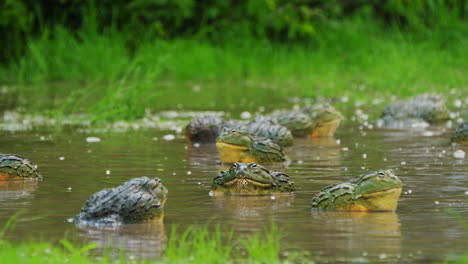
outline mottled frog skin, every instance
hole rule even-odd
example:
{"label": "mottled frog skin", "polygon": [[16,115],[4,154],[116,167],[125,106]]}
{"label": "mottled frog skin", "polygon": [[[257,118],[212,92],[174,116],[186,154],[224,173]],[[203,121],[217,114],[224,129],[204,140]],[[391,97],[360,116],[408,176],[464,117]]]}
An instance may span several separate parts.
{"label": "mottled frog skin", "polygon": [[223,128],[232,128],[241,126],[242,124],[240,121],[228,119],[228,120],[215,116],[204,116],[192,120],[187,125],[185,129],[185,134],[188,141],[195,143],[215,143],[216,139],[220,134]]}
{"label": "mottled frog skin", "polygon": [[42,176],[37,169],[37,166],[30,162],[29,160],[17,155],[11,154],[0,154],[0,180],[27,179],[42,179]]}
{"label": "mottled frog skin", "polygon": [[260,163],[281,162],[285,161],[285,155],[283,152],[281,147],[269,139],[265,138],[258,138],[243,130],[233,129],[225,129],[216,140],[216,146],[219,153],[221,161],[225,163],[244,162],[244,163],[255,162]]}
{"label": "mottled frog skin", "polygon": [[80,213],[74,219],[74,223],[82,225],[116,225],[135,222],[157,221],[163,219],[163,207],[167,197],[167,190],[162,184],[159,178],[150,179],[146,177],[141,177],[132,179],[115,188],[102,190],[92,195],[84,205]]}
{"label": "mottled frog skin", "polygon": [[293,143],[293,136],[290,130],[286,127],[278,124],[270,119],[266,118],[262,116],[258,116],[251,121],[245,125],[239,127],[240,130],[244,130],[255,136],[263,138],[269,138],[275,143],[283,147],[291,146]]}
{"label": "mottled frog skin", "polygon": [[396,209],[399,197],[401,193],[402,185],[401,181],[394,174],[392,170],[380,170],[359,176],[346,182],[330,185],[324,188],[313,198],[311,203],[312,208],[338,210],[367,211],[393,211]]}
{"label": "mottled frog skin", "polygon": [[292,132],[293,136],[298,137],[305,136],[311,133],[313,124],[309,116],[304,113],[300,110],[291,110],[289,111],[283,111],[276,113],[271,116],[278,124],[286,127]]}
{"label": "mottled frog skin", "polygon": [[455,130],[452,136],[452,142],[464,145],[468,145],[468,122],[464,122]]}
{"label": "mottled frog skin", "polygon": [[404,128],[423,127],[441,122],[449,119],[449,112],[445,104],[445,99],[442,95],[436,94],[422,94],[407,100],[394,102],[388,105],[383,111],[381,119],[384,127],[391,128]]}
{"label": "mottled frog skin", "polygon": [[222,171],[213,179],[212,190],[213,194],[227,194],[250,195],[262,195],[278,193],[290,192],[294,191],[294,184],[288,175],[277,170],[270,171],[258,164],[254,163],[239,163],[235,162],[229,170]]}

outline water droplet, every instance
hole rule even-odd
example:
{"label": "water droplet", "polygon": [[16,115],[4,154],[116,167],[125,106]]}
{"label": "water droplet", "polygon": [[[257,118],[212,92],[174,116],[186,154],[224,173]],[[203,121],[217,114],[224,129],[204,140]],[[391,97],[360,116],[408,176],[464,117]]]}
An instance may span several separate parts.
{"label": "water droplet", "polygon": [[409,191],[408,189],[408,194],[411,194],[412,192],[411,188]]}
{"label": "water droplet", "polygon": [[341,98],[341,102],[346,103],[349,101],[349,98],[345,96],[344,96],[342,97]]}
{"label": "water droplet", "polygon": [[464,195],[468,195],[468,191],[463,192],[466,194]]}
{"label": "water droplet", "polygon": [[362,254],[362,256],[365,256],[363,257],[368,256],[368,252],[364,251]]}
{"label": "water droplet", "polygon": [[70,187],[68,187],[67,190],[70,191],[73,189]]}
{"label": "water droplet", "polygon": [[45,136],[41,136],[40,139],[41,141],[45,140]]}
{"label": "water droplet", "polygon": [[405,195],[409,193],[408,192],[404,192]]}
{"label": "water droplet", "polygon": [[265,107],[262,106],[258,108],[259,113],[260,112],[264,112],[265,111]]}
{"label": "water droplet", "polygon": [[422,135],[428,137],[434,136],[434,132],[430,131],[424,131]]}
{"label": "water droplet", "polygon": [[298,164],[302,164],[305,163],[301,160],[298,160],[297,163]]}
{"label": "water droplet", "polygon": [[365,160],[367,158],[367,154],[363,153],[365,154],[362,154],[362,156]]}
{"label": "water droplet", "polygon": [[87,137],[86,140],[86,142],[91,143],[100,142],[101,140],[100,138],[96,137]]}
{"label": "water droplet", "polygon": [[277,198],[274,196],[270,196],[271,201],[272,200],[275,200]]}
{"label": "water droplet", "polygon": [[172,175],[176,175],[175,171]]}
{"label": "water droplet", "polygon": [[60,158],[59,156],[59,160],[65,160],[65,157],[61,156]]}
{"label": "water droplet", "polygon": [[187,175],[191,175],[193,173],[191,171],[187,171]]}
{"label": "water droplet", "polygon": [[209,193],[208,193],[210,197],[213,197],[214,196],[214,192],[213,191],[209,191]]}
{"label": "water droplet", "polygon": [[384,253],[380,254],[379,257],[380,259],[384,259],[387,258],[387,255]]}
{"label": "water droplet", "polygon": [[458,150],[454,152],[453,155],[454,157],[460,159],[464,159],[465,157],[465,152],[462,150]]}
{"label": "water droplet", "polygon": [[337,145],[341,144],[341,140],[339,139],[337,139],[336,142],[336,144],[339,144]]}
{"label": "water droplet", "polygon": [[437,201],[433,202],[437,205],[439,204],[439,201]]}
{"label": "water droplet", "polygon": [[176,139],[174,138],[176,137],[172,134],[166,134],[168,135],[164,135],[163,138],[164,140],[169,141]]}
{"label": "water droplet", "polygon": [[251,113],[244,111],[246,112],[242,112],[240,116],[242,119],[250,119],[251,117]]}
{"label": "water droplet", "polygon": [[407,162],[403,161],[402,160],[401,165],[406,165],[406,163]]}
{"label": "water droplet", "polygon": [[196,184],[200,185],[203,183],[199,182]]}
{"label": "water droplet", "polygon": [[361,169],[365,170],[365,167],[363,166],[362,165]]}
{"label": "water droplet", "polygon": [[195,143],[192,145],[196,148],[199,148],[200,146],[200,144],[199,143]]}
{"label": "water droplet", "polygon": [[157,141],[158,139],[158,137],[153,137],[152,140]]}
{"label": "water droplet", "polygon": [[67,217],[66,222],[71,223],[75,220],[72,218],[68,218]]}
{"label": "water droplet", "polygon": [[383,158],[383,161],[387,161],[387,158]]}
{"label": "water droplet", "polygon": [[105,171],[106,175],[110,175],[111,171],[110,173],[110,170],[106,170],[106,173]]}
{"label": "water droplet", "polygon": [[346,147],[344,147],[340,149],[343,151],[348,151],[350,149]]}

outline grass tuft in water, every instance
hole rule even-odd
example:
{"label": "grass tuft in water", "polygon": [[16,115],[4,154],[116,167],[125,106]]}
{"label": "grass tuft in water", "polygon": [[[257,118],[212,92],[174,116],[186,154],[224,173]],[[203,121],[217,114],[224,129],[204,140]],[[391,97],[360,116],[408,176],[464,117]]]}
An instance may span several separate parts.
{"label": "grass tuft in water", "polygon": [[0,259],[5,263],[20,263],[29,264],[42,263],[46,264],[67,263],[99,264],[104,263],[205,263],[288,263],[296,261],[303,263],[309,263],[301,252],[294,252],[287,257],[280,257],[281,247],[279,229],[274,225],[264,232],[258,232],[246,237],[235,237],[232,229],[225,230],[218,224],[212,231],[207,227],[191,226],[181,232],[173,225],[164,256],[158,260],[131,260],[126,257],[124,249],[120,249],[119,254],[112,254],[111,250],[106,249],[102,255],[96,251],[97,245],[93,243],[81,245],[73,243],[66,239],[62,239],[58,245],[45,241],[34,241],[15,244],[0,238]]}

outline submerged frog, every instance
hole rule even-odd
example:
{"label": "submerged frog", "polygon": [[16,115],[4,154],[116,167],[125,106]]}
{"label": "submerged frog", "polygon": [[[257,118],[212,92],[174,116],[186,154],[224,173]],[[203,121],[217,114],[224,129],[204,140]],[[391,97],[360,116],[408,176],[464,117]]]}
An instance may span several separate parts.
{"label": "submerged frog", "polygon": [[456,143],[464,145],[468,145],[468,122],[464,122],[455,130],[452,136],[452,139],[451,139],[453,143]]}
{"label": "submerged frog", "polygon": [[0,154],[0,180],[19,179],[42,179],[42,176],[37,169],[37,166],[30,161],[18,155],[10,154]]}
{"label": "submerged frog", "polygon": [[253,195],[272,194],[277,193],[290,192],[294,191],[294,184],[288,175],[277,170],[270,171],[258,164],[254,163],[239,163],[235,162],[228,170],[222,171],[213,179],[212,192],[215,194],[223,193],[228,194]]}
{"label": "submerged frog", "polygon": [[392,211],[396,209],[402,188],[402,183],[397,176],[395,176],[392,170],[380,170],[359,176],[346,182],[329,185],[321,190],[312,200],[311,204],[313,208],[339,210],[366,211]]}
{"label": "submerged frog", "polygon": [[216,140],[216,146],[220,155],[221,161],[226,163],[243,162],[247,163],[252,162],[281,162],[285,161],[285,155],[283,152],[281,147],[269,139],[265,138],[258,138],[243,130],[233,129],[225,129]]}
{"label": "submerged frog", "polygon": [[74,218],[74,222],[79,225],[118,225],[126,223],[139,222],[144,222],[162,220],[163,216],[163,207],[167,197],[167,190],[162,184],[159,178],[150,179],[145,177],[131,179],[115,188],[102,190],[92,195],[86,202],[82,208],[81,213]]}
{"label": "submerged frog", "polygon": [[445,99],[442,95],[436,94],[422,94],[415,97],[402,101],[397,101],[388,105],[383,111],[380,122],[384,127],[391,128],[403,128],[426,127],[449,119],[449,112],[445,104]]}

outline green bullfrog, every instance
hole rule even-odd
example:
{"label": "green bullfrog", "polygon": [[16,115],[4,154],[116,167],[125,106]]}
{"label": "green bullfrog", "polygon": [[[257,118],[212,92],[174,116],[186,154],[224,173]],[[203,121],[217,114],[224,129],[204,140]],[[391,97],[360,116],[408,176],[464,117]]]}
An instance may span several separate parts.
{"label": "green bullfrog", "polygon": [[0,154],[0,180],[21,179],[42,179],[42,176],[37,169],[37,166],[30,161],[18,155],[10,154]]}
{"label": "green bullfrog", "polygon": [[240,130],[244,130],[257,137],[266,138],[270,139],[275,143],[283,147],[291,146],[293,143],[293,135],[291,131],[286,127],[278,124],[271,119],[262,116],[258,116],[252,120],[245,125],[239,127]]}
{"label": "green bullfrog", "polygon": [[402,183],[397,176],[395,176],[392,170],[380,170],[370,173],[361,175],[346,182],[338,183],[330,185],[322,189],[311,201],[312,208],[338,210],[365,211],[395,211],[402,188]]}
{"label": "green bullfrog", "polygon": [[221,171],[213,180],[212,187],[212,194],[228,194],[251,195],[262,195],[278,193],[290,192],[294,191],[294,184],[288,175],[277,170],[270,171],[258,164],[254,163],[239,163],[235,162],[228,170]]}
{"label": "green bullfrog", "polygon": [[225,163],[244,162],[244,163],[255,162],[261,163],[266,162],[281,162],[285,161],[285,155],[283,152],[281,147],[269,139],[256,137],[244,130],[232,129],[225,129],[216,140],[216,146],[219,153],[221,161]]}

